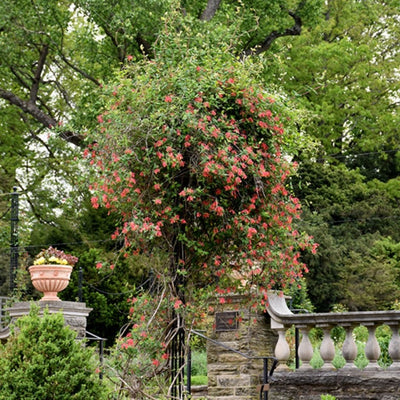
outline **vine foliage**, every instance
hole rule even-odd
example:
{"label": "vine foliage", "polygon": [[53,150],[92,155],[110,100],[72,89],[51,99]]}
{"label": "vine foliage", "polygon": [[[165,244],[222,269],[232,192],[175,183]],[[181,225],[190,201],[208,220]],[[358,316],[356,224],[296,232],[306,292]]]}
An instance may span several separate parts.
{"label": "vine foliage", "polygon": [[[183,34],[172,37],[166,32],[159,40],[155,58],[133,63],[119,74],[114,84],[103,87],[103,107],[98,114],[98,128],[87,134],[87,147],[84,154],[94,173],[91,185],[93,208],[104,207],[122,218],[112,237],[123,242],[123,254],[127,257],[147,257],[154,276],[153,299],[158,298],[164,312],[166,328],[173,318],[190,321],[206,310],[204,300],[218,295],[220,303],[227,302],[232,293],[246,294],[252,306],[265,308],[269,289],[295,284],[307,268],[300,260],[301,251],[307,248],[316,251],[311,239],[295,229],[295,222],[300,218],[301,206],[285,185],[294,168],[285,155],[285,144],[289,135],[285,130],[285,110],[255,78],[257,72],[251,62],[237,59],[226,52],[211,55],[201,48],[195,50]],[[132,323],[144,322],[144,331],[155,321],[153,305],[147,314],[132,312]]]}

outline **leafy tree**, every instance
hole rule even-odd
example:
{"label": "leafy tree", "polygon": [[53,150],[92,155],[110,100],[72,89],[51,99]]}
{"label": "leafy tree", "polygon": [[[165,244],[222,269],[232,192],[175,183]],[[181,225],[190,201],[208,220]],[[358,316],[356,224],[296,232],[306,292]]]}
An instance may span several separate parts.
{"label": "leafy tree", "polygon": [[76,334],[68,327],[64,326],[64,320],[61,314],[50,314],[45,310],[44,315],[39,317],[39,307],[32,307],[30,314],[19,319],[11,336],[5,345],[0,347],[0,369],[1,373],[0,398],[5,400],[18,399],[102,399],[107,397],[107,390],[102,382],[95,373],[96,366],[91,349],[83,347],[81,343],[76,340]]}
{"label": "leafy tree", "polygon": [[[194,35],[206,25],[206,35],[212,35],[215,28],[220,40],[225,37],[220,24],[227,30],[239,28],[236,36],[238,46],[232,51],[252,54],[255,47],[257,54],[267,51],[272,43],[281,37],[300,34],[302,26],[310,24],[317,12],[321,1],[274,1],[267,5],[262,2],[244,2],[239,11],[237,2],[222,2],[213,0],[192,2],[169,0],[162,3],[146,0],[139,3],[132,0],[119,0],[110,4],[102,0],[89,1],[85,0],[53,2],[49,0],[36,0],[33,6],[26,0],[16,3],[11,0],[5,0],[1,5],[1,32],[2,80],[0,86],[0,97],[6,107],[7,121],[18,121],[18,111],[23,113],[22,125],[34,140],[43,140],[37,135],[42,129],[62,125],[73,116],[78,117],[78,121],[91,121],[85,106],[76,109],[75,105],[96,102],[93,91],[103,80],[107,81],[111,76],[110,71],[126,63],[128,58],[141,59],[143,55],[154,56],[153,45],[163,27],[163,17],[178,9],[184,14],[203,22],[194,27]],[[77,144],[82,141],[77,124],[61,129],[56,133],[69,142]],[[173,29],[182,29],[186,25],[180,20]],[[20,124],[15,134],[23,137]],[[238,11],[243,12],[243,18],[238,18]],[[249,41],[248,32],[252,33]]]}
{"label": "leafy tree", "polygon": [[[394,266],[392,260],[384,257],[371,256],[367,251],[363,255],[361,252],[351,251],[344,261],[346,262],[340,274],[340,281],[338,287],[341,297],[341,301],[351,310],[390,309],[400,294],[398,282],[399,280],[399,269]],[[367,249],[364,245],[362,250]]]}
{"label": "leafy tree", "polygon": [[[315,237],[320,246],[317,255],[303,255],[311,272],[306,277],[312,302],[320,311],[328,311],[333,304],[342,301],[349,308],[366,309],[388,307],[398,296],[398,287],[393,285],[398,279],[398,271],[395,266],[395,254],[388,249],[394,248],[399,240],[397,225],[400,217],[396,200],[388,194],[393,191],[385,192],[379,188],[378,182],[365,182],[365,178],[357,171],[349,170],[345,167],[311,163],[301,163],[298,176],[293,182],[297,194],[303,201],[307,208],[300,226]],[[388,239],[392,234],[394,238]]]}
{"label": "leafy tree", "polygon": [[298,101],[302,103],[308,112],[307,122],[302,128],[306,133],[318,139],[323,144],[323,151],[313,156],[334,163],[342,163],[352,168],[358,168],[361,173],[371,179],[375,177],[384,181],[396,177],[399,172],[398,152],[399,124],[398,102],[400,86],[397,69],[400,56],[396,49],[399,47],[398,0],[385,2],[385,8],[380,1],[370,0],[361,2],[357,1],[329,0],[319,9],[322,17],[313,28],[305,28],[300,36],[290,37],[281,52],[281,78],[267,70],[266,79],[273,82],[279,79],[280,84]]}
{"label": "leafy tree", "polygon": [[[304,27],[301,35],[288,37],[279,52],[279,69],[275,69],[272,54],[265,69],[265,79],[270,83],[278,82],[288,94],[288,100],[304,107],[303,119],[297,121],[299,131],[315,139],[314,148],[297,152],[296,159],[300,163],[296,192],[302,203],[310,209],[304,212],[301,227],[314,236],[320,247],[316,256],[305,255],[303,259],[311,271],[306,277],[312,301],[320,311],[327,311],[339,300],[352,309],[388,307],[398,295],[393,283],[397,281],[397,270],[393,268],[393,256],[372,254],[375,244],[389,237],[396,243],[398,239],[398,213],[397,200],[399,165],[398,160],[399,126],[398,115],[399,81],[396,67],[399,55],[397,51],[399,36],[398,13],[399,1],[388,1],[383,9],[381,2],[372,0],[364,2],[334,0],[326,2],[319,10],[321,18],[311,27]],[[380,282],[374,284],[370,277],[379,275]],[[379,297],[379,287],[385,287]]]}

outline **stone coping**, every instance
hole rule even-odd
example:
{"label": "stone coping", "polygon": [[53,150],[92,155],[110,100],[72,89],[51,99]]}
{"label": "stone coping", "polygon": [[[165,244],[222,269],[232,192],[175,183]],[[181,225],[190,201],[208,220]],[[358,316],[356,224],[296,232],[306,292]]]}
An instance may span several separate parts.
{"label": "stone coping", "polygon": [[397,369],[392,370],[390,366],[385,369],[381,368],[373,370],[369,369],[348,368],[344,367],[332,370],[323,370],[315,368],[304,370],[300,369],[292,370],[286,370],[274,371],[273,375],[270,378],[271,381],[282,381],[289,380],[292,382],[301,382],[301,381],[312,377],[323,381],[327,381],[345,378],[348,379],[353,379],[356,381],[366,379],[364,380],[375,379],[385,379],[387,380],[394,379],[400,384],[400,377]]}
{"label": "stone coping", "polygon": [[287,326],[293,325],[300,326],[305,326],[312,325],[316,326],[333,325],[354,325],[361,324],[366,325],[383,324],[398,324],[400,321],[400,311],[374,311],[352,312],[330,313],[317,313],[295,314],[291,312],[287,306],[285,297],[273,292],[268,294],[269,305],[268,308],[268,313],[275,322]]}
{"label": "stone coping", "polygon": [[61,312],[65,315],[88,316],[92,308],[86,307],[86,303],[81,302],[65,301],[39,301],[37,302],[17,302],[13,303],[10,307],[6,309],[9,314],[11,318],[15,317],[17,318],[25,315],[29,312],[32,303],[39,305],[41,310],[48,308],[49,312],[52,313]]}
{"label": "stone coping", "polygon": [[[78,335],[78,339],[86,336],[86,324],[87,318],[92,309],[87,307],[85,303],[81,302],[65,301],[40,301],[36,302],[30,301],[24,302],[15,302],[5,309],[9,316],[12,324],[17,319],[29,314],[32,304],[37,304],[40,308],[39,314],[42,315],[46,307],[51,315],[60,312],[62,313],[66,324],[76,331]],[[3,340],[7,339],[10,335],[10,331],[9,326],[0,330],[0,339]]]}
{"label": "stone coping", "polygon": [[317,325],[315,326],[324,325],[362,324],[366,325],[371,324],[394,324],[400,322],[400,311],[367,311],[365,312],[330,313],[297,314],[299,315],[293,314],[293,316],[278,316],[277,319],[284,325]]}

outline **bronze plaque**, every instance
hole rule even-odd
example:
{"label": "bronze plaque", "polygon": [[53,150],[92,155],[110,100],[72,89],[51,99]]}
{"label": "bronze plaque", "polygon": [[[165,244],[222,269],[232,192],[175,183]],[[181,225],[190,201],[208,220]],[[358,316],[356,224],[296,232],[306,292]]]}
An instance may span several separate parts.
{"label": "bronze plaque", "polygon": [[237,330],[239,326],[238,313],[237,311],[228,311],[226,312],[217,312],[215,316],[216,320],[215,326],[216,332],[228,331]]}

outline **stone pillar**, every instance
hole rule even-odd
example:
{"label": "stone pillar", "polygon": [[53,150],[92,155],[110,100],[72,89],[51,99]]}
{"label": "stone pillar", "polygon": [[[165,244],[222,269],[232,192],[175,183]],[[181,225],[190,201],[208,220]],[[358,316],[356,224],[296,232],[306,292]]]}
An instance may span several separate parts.
{"label": "stone pillar", "polygon": [[313,347],[309,337],[310,327],[307,325],[299,325],[298,328],[302,336],[301,342],[300,342],[298,350],[298,355],[301,362],[300,369],[305,370],[311,370],[312,368],[310,364],[313,354]]}
{"label": "stone pillar", "polygon": [[239,296],[231,296],[226,304],[216,306],[214,311],[209,314],[211,328],[207,331],[207,336],[213,340],[207,342],[208,380],[208,400],[259,400],[260,396],[257,387],[262,382],[263,374],[263,360],[257,357],[269,356],[273,357],[278,335],[270,327],[270,320],[268,314],[257,313],[244,308],[241,304],[243,297]]}
{"label": "stone pillar", "polygon": [[[66,301],[40,301],[37,303],[40,307],[40,313],[42,314],[45,308],[48,308],[50,314],[61,312],[64,317],[65,323],[77,332],[77,339],[83,339],[86,335],[87,318],[92,308],[87,308],[85,303]],[[31,302],[16,302],[7,310],[12,321],[30,313]]]}

